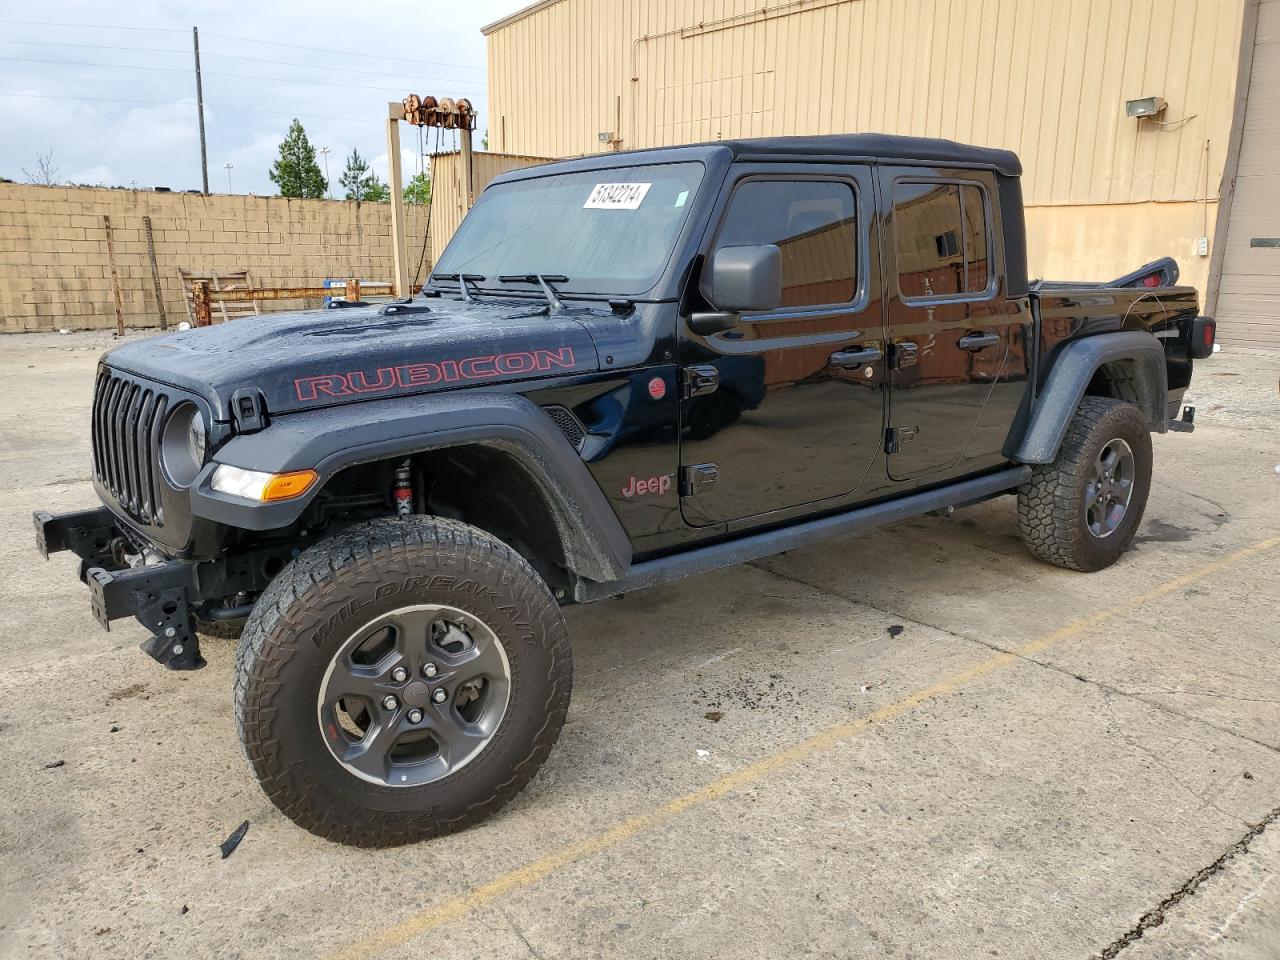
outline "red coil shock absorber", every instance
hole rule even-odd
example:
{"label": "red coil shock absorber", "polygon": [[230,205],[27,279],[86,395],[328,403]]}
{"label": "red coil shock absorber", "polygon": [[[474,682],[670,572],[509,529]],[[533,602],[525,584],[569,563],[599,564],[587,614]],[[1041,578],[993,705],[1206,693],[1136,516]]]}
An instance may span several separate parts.
{"label": "red coil shock absorber", "polygon": [[394,503],[397,516],[404,517],[413,513],[413,500],[411,466],[410,460],[406,459],[396,468],[393,490]]}

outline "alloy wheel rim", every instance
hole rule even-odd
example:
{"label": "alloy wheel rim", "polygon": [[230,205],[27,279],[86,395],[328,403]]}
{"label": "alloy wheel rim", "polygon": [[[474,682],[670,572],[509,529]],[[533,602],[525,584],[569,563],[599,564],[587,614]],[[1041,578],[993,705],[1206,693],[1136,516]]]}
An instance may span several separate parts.
{"label": "alloy wheel rim", "polygon": [[399,608],[379,616],[353,631],[331,660],[320,685],[317,704],[321,736],[333,757],[346,771],[363,780],[388,787],[416,787],[445,778],[475,759],[489,744],[505,716],[510,699],[511,673],[506,651],[493,629],[469,612],[448,605],[422,604]]}
{"label": "alloy wheel rim", "polygon": [[1136,472],[1133,450],[1125,440],[1116,438],[1103,446],[1095,460],[1091,477],[1085,488],[1085,522],[1092,536],[1101,539],[1111,535],[1119,528],[1127,514],[1132,496]]}

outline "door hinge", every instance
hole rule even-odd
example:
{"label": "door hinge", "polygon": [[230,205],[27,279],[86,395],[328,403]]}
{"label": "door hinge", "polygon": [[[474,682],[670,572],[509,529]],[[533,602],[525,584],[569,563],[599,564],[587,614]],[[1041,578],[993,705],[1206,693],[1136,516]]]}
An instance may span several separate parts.
{"label": "door hinge", "polygon": [[895,427],[886,430],[885,445],[886,454],[893,454],[899,451],[904,444],[915,439],[918,432],[918,427]]}
{"label": "door hinge", "polygon": [[715,392],[718,388],[719,382],[719,374],[717,368],[711,364],[700,364],[685,367],[682,372],[682,394],[684,399],[708,395]]}
{"label": "door hinge", "polygon": [[685,467],[682,471],[680,496],[694,496],[718,481],[718,466],[714,463],[705,463]]}
{"label": "door hinge", "polygon": [[265,406],[260,392],[254,388],[239,388],[233,394],[231,400],[232,415],[240,434],[259,432],[267,425]]}
{"label": "door hinge", "polygon": [[918,345],[912,342],[896,342],[891,345],[890,352],[890,369],[905,369],[916,365],[918,358]]}

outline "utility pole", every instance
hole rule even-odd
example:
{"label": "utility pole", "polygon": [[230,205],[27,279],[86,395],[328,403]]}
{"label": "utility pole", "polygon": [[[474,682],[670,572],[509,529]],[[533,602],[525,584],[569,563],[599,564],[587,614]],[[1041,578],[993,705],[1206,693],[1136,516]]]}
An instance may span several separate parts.
{"label": "utility pole", "polygon": [[198,27],[193,26],[193,41],[197,102],[199,125],[203,194],[209,195],[209,185],[204,114],[198,36]]}
{"label": "utility pole", "polygon": [[228,182],[228,194],[232,193],[231,169],[233,169],[233,165],[228,161],[223,165],[227,172]]}
{"label": "utility pole", "polygon": [[327,159],[330,152],[330,148],[326,146],[319,147],[319,153],[322,155],[325,169],[326,193],[326,199],[331,199],[329,168]]}

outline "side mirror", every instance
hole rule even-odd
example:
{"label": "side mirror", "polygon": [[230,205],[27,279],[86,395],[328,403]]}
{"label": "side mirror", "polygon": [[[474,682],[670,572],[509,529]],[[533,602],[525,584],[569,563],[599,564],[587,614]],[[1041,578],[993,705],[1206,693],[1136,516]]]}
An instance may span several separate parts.
{"label": "side mirror", "polygon": [[774,310],[781,302],[781,252],[775,244],[722,247],[713,253],[707,264],[702,292],[717,311],[708,313],[695,313],[690,319],[690,327],[696,334],[707,335],[729,329],[739,321],[741,313]]}

